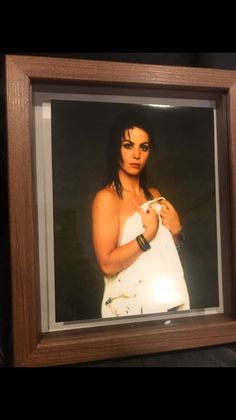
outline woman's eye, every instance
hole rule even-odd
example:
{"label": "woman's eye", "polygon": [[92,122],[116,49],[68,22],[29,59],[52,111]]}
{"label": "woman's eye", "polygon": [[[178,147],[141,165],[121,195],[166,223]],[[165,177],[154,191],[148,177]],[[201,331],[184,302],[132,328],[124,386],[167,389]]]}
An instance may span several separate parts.
{"label": "woman's eye", "polygon": [[130,143],[123,143],[123,147],[127,149],[131,149],[132,148],[132,144]]}
{"label": "woman's eye", "polygon": [[147,145],[141,145],[141,150],[146,152],[147,151],[149,150],[149,145],[145,144]]}

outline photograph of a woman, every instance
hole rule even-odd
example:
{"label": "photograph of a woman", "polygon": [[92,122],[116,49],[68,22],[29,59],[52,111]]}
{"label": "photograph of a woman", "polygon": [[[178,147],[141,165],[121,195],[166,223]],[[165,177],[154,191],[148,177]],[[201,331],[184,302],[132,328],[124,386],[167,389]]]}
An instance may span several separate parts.
{"label": "photograph of a woman", "polygon": [[154,135],[151,128],[151,124],[141,112],[123,113],[118,117],[112,127],[108,145],[108,164],[104,187],[97,193],[93,203],[92,216],[94,246],[99,266],[104,274],[105,288],[102,302],[101,317],[108,317],[165,312],[172,310],[189,310],[189,298],[183,271],[177,249],[182,240],[182,227],[179,215],[173,205],[162,196],[156,188],[148,186],[145,169],[152,147],[152,139]]}
{"label": "photograph of a woman", "polygon": [[128,104],[126,98],[104,98],[100,95],[97,100],[52,100],[52,154],[54,245],[54,275],[55,315],[55,323],[73,323],[93,320],[107,322],[121,318],[120,322],[131,319],[168,314],[180,316],[207,308],[219,308],[219,288],[216,208],[214,115],[213,108],[203,104],[171,104],[164,107],[141,103],[132,98]]}

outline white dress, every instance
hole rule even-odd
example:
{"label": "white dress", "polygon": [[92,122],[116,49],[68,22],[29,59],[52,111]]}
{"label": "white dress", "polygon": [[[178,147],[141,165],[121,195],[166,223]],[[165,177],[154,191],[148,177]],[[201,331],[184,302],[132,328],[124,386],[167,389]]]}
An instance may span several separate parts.
{"label": "white dress", "polygon": [[[190,308],[189,303],[189,298],[183,271],[177,250],[171,234],[167,228],[163,225],[159,216],[160,221],[158,231],[154,238],[150,243],[151,249],[142,253],[133,264],[113,277],[104,277],[105,285],[101,311],[103,318],[107,317],[126,316],[153,313],[166,312],[172,308],[178,307],[178,310],[186,310]],[[126,220],[123,230],[120,245],[126,244],[135,238],[144,231],[140,214],[137,211]],[[149,206],[154,207],[159,214],[161,206],[158,201],[164,197],[159,198],[145,202],[141,207],[145,212]]]}

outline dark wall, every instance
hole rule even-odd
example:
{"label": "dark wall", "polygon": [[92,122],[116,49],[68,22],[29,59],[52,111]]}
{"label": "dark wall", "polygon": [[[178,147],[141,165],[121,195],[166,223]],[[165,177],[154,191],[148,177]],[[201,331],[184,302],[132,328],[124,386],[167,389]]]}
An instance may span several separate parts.
{"label": "dark wall", "polygon": [[[1,208],[0,216],[1,230],[0,228],[1,242],[0,267],[0,278],[4,280],[0,284],[0,359],[0,364],[11,365],[11,337],[10,316],[11,312],[10,291],[10,270],[8,246],[8,232],[9,228],[8,224],[7,207],[7,174],[6,151],[5,102],[4,80],[3,57],[0,55],[0,94],[1,92],[0,114],[1,132],[0,173],[1,185],[0,202],[4,204]],[[42,55],[73,58],[96,59],[115,61],[120,61],[153,64],[217,68],[228,69],[236,69],[236,53],[146,53],[97,53],[41,53],[27,53],[27,55]],[[86,366],[192,366],[236,366],[235,345],[202,349],[197,349],[189,351],[182,351],[170,353],[126,359],[119,361],[108,361],[92,364],[86,364]]]}

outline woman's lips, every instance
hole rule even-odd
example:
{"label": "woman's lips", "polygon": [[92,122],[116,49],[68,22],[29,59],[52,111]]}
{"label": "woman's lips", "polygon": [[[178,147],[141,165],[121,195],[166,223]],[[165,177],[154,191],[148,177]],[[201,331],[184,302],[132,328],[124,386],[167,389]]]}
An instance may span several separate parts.
{"label": "woman's lips", "polygon": [[140,168],[141,165],[137,163],[132,163],[129,165],[135,168]]}

